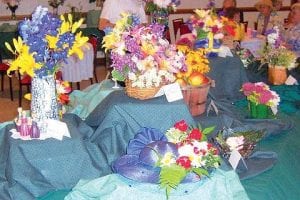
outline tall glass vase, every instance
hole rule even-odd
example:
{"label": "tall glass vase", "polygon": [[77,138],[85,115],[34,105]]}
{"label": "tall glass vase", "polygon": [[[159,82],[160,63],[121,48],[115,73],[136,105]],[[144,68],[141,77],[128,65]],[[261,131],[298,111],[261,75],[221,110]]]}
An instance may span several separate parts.
{"label": "tall glass vase", "polygon": [[56,94],[56,87],[55,80],[53,75],[49,75],[47,76],[39,77],[35,77],[32,79],[31,94],[32,94],[31,101],[31,114],[33,118],[34,121],[36,121],[41,133],[41,134],[45,132],[46,132],[47,126],[45,122],[46,119],[51,119],[58,120],[59,118],[58,110],[58,106]]}

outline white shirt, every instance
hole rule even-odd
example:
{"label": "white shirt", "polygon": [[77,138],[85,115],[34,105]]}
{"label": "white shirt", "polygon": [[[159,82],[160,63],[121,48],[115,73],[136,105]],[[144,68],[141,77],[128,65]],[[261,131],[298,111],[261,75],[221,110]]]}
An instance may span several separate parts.
{"label": "white shirt", "polygon": [[144,9],[144,4],[142,0],[106,0],[104,3],[100,18],[106,19],[110,21],[110,22],[114,24],[122,17],[119,15],[123,12],[127,12],[136,14],[140,17],[141,23],[147,23],[147,18]]}

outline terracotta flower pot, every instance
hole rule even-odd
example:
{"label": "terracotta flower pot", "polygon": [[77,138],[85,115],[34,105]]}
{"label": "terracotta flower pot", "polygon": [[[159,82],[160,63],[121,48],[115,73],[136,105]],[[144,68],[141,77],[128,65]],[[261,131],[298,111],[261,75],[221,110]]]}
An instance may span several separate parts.
{"label": "terracotta flower pot", "polygon": [[280,85],[284,84],[287,79],[287,69],[285,67],[277,66],[269,66],[268,71],[268,80],[271,84],[276,85]]}
{"label": "terracotta flower pot", "polygon": [[209,82],[201,86],[197,87],[189,86],[183,89],[182,90],[183,95],[185,103],[188,105],[190,113],[193,115],[191,116],[196,116],[200,115],[205,112],[206,106],[206,102],[208,93],[210,88],[211,82],[210,78],[209,81]]}

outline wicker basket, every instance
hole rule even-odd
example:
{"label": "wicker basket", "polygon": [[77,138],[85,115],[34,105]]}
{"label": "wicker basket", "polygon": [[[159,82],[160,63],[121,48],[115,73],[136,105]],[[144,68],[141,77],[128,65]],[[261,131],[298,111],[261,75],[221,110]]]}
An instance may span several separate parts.
{"label": "wicker basket", "polygon": [[128,96],[131,97],[142,100],[150,99],[154,97],[157,93],[160,90],[161,86],[157,87],[146,88],[132,87],[132,85],[131,81],[127,79],[126,81],[125,79],[125,91]]}

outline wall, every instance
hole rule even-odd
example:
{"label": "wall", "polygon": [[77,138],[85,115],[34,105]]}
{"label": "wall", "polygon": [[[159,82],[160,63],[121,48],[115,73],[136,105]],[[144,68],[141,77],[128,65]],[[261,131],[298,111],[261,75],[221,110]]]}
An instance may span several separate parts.
{"label": "wall", "polygon": [[[20,4],[17,10],[16,11],[16,15],[27,15],[33,12],[34,8],[40,5],[48,7],[51,12],[53,8],[48,5],[48,0],[21,0]],[[80,9],[84,12],[94,9],[100,9],[98,8],[97,8],[95,3],[89,3],[89,0],[66,0],[63,6],[60,6],[58,10],[59,13],[69,12],[71,6],[74,6]],[[10,16],[11,14],[10,10],[6,9],[7,5],[1,2],[0,5],[0,15],[3,16],[7,15]]]}

